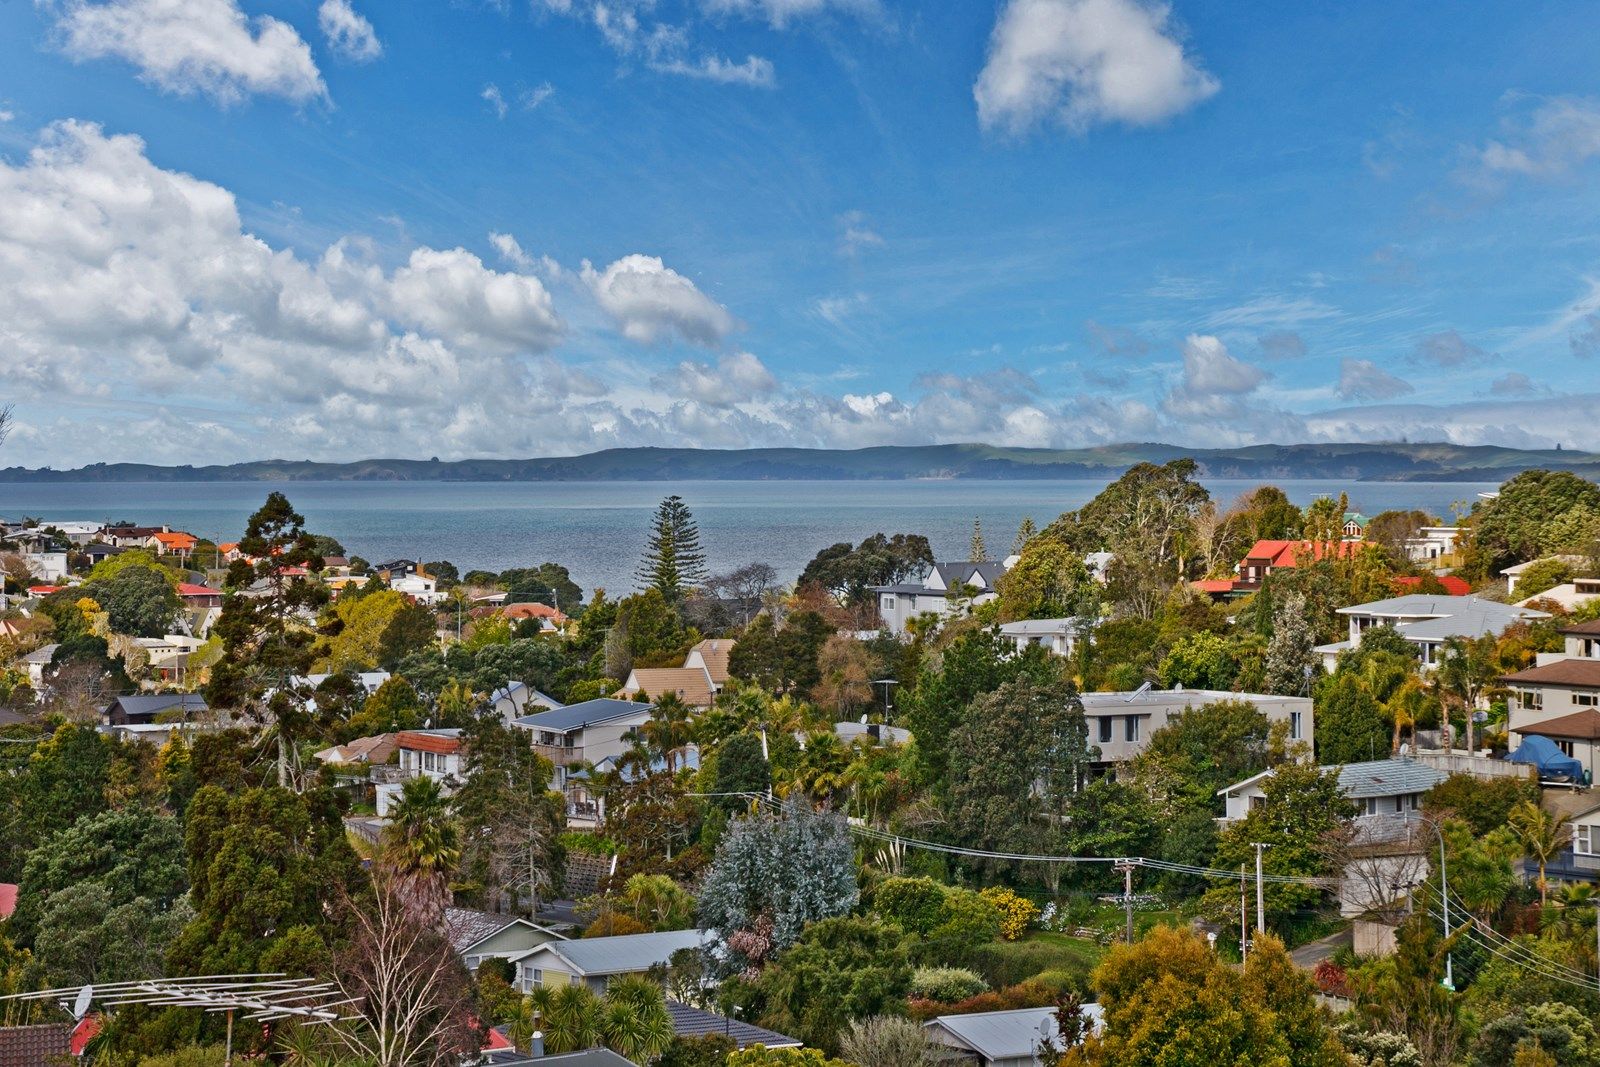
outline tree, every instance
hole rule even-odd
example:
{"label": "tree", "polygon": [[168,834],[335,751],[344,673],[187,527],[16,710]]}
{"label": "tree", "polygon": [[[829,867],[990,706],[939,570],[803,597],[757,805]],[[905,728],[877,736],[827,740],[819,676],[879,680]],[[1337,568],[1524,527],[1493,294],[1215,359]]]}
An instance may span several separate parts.
{"label": "tree", "polygon": [[[1501,671],[1497,655],[1497,643],[1493,634],[1487,634],[1477,638],[1449,637],[1444,641],[1432,678],[1433,690],[1447,709],[1454,708],[1460,711],[1465,722],[1466,746],[1469,753],[1475,750],[1475,728],[1474,715],[1487,692],[1497,681]],[[1447,733],[1447,747],[1451,744]]]}
{"label": "tree", "polygon": [[1037,529],[1033,519],[1029,517],[1023,517],[1013,542],[1012,554],[1020,555],[1025,547],[1037,534]]}
{"label": "tree", "polygon": [[14,424],[14,407],[10,403],[0,407],[0,445],[3,445]]}
{"label": "tree", "polygon": [[766,971],[755,985],[765,1007],[762,1023],[831,1053],[838,1050],[840,1035],[850,1021],[896,1011],[909,987],[912,971],[901,930],[875,917],[842,916],[814,922],[794,945],[780,956],[777,966]]}
{"label": "tree", "polygon": [[111,577],[85,584],[83,592],[94,599],[108,614],[111,630],[115,633],[138,637],[159,637],[169,632],[180,610],[180,601],[169,574],[157,566],[124,566]]}
{"label": "tree", "polygon": [[672,495],[661,502],[652,521],[645,554],[636,575],[642,589],[656,589],[671,605],[677,605],[688,588],[702,585],[707,579],[706,561],[697,526],[691,512],[680,496]]}
{"label": "tree", "polygon": [[1538,872],[1537,882],[1542,906],[1548,902],[1548,887],[1545,875],[1547,864],[1560,853],[1570,839],[1569,818],[1566,814],[1553,814],[1531,800],[1522,800],[1508,813],[1508,824],[1526,854],[1536,861]]}
{"label": "tree", "polygon": [[1221,635],[1208,631],[1198,631],[1187,634],[1174,643],[1160,667],[1160,681],[1164,688],[1180,687],[1197,689],[1230,690],[1240,664],[1229,641]]}
{"label": "tree", "polygon": [[732,815],[749,809],[750,800],[746,797],[726,794],[767,794],[771,785],[771,771],[759,736],[748,732],[741,732],[725,740],[717,751],[713,792],[724,795],[717,797],[717,804]]}
{"label": "tree", "polygon": [[[858,898],[853,844],[841,816],[814,812],[797,800],[788,800],[777,813],[759,812],[734,820],[720,843],[700,890],[700,917],[703,927],[719,931],[731,951],[735,970],[758,963],[765,951],[781,951],[797,941],[806,925],[851,911]],[[762,929],[769,946],[761,954],[743,949],[737,934],[750,934]]]}
{"label": "tree", "polygon": [[818,654],[817,667],[820,679],[812,691],[812,697],[820,704],[831,709],[843,719],[854,719],[859,709],[871,703],[873,696],[870,658],[862,642],[850,637],[834,635],[827,638]]}
{"label": "tree", "polygon": [[1049,853],[1059,844],[1065,820],[1071,820],[1075,799],[1087,783],[1092,754],[1081,700],[1070,684],[1058,681],[1042,684],[1026,677],[1005,683],[973,702],[951,739],[946,820],[957,839],[970,846],[998,851]]}
{"label": "tree", "polygon": [[1311,978],[1292,964],[1280,941],[1268,935],[1257,936],[1255,951],[1238,975],[1225,966],[1197,933],[1162,926],[1136,944],[1115,946],[1093,973],[1104,1015],[1104,1028],[1060,1059],[1062,1065],[1211,1064],[1281,1064],[1285,1067],[1345,1067],[1350,1062],[1316,1005]]}
{"label": "tree", "polygon": [[1468,773],[1456,773],[1433,787],[1423,797],[1423,812],[1434,818],[1449,816],[1463,821],[1470,827],[1473,834],[1480,837],[1508,824],[1511,811],[1523,802],[1539,802],[1540,790],[1536,782],[1528,778],[1508,778],[1480,779]]}
{"label": "tree", "polygon": [[969,546],[969,554],[968,559],[972,561],[982,561],[987,559],[987,551],[982,533],[981,518],[975,518]]}
{"label": "tree", "polygon": [[537,914],[541,892],[554,887],[562,851],[558,843],[564,817],[564,798],[551,790],[552,764],[533,750],[519,728],[507,727],[498,713],[488,708],[472,718],[464,730],[465,780],[453,800],[462,829],[462,866],[471,878],[495,893],[506,892],[515,907],[525,902],[530,916]]}
{"label": "tree", "polygon": [[353,935],[331,976],[343,996],[353,1002],[354,1019],[335,1026],[335,1033],[352,1055],[379,1067],[447,1067],[478,1053],[481,1044],[472,1016],[471,986],[465,969],[442,933],[413,909],[407,879],[380,867],[374,873],[371,899],[359,903],[347,897],[343,903]]}
{"label": "tree", "polygon": [[923,577],[935,562],[926,536],[900,533],[888,536],[880,532],[870,536],[857,545],[841,542],[820,551],[804,568],[798,582],[799,586],[818,585],[830,591],[846,605],[855,606],[872,600],[872,586],[897,584]]}
{"label": "tree", "polygon": [[571,578],[567,567],[553,562],[546,562],[535,567],[510,569],[500,573],[497,580],[507,591],[507,603],[545,603],[574,617],[581,614],[583,591]]}
{"label": "tree", "polygon": [[1506,566],[1578,547],[1556,532],[1591,525],[1600,514],[1600,485],[1569,471],[1525,470],[1504,483],[1494,498],[1477,500],[1465,523],[1468,534],[1464,548],[1463,569],[1475,576],[1495,575]]}
{"label": "tree", "polygon": [[1573,576],[1573,566],[1562,558],[1550,558],[1537,561],[1524,572],[1516,583],[1515,595],[1521,599],[1535,597],[1571,580]]}
{"label": "tree", "polygon": [[331,625],[326,628],[333,632],[320,654],[320,665],[326,672],[365,671],[380,668],[393,670],[405,656],[433,643],[436,627],[434,613],[397,591],[384,589],[358,598],[342,598],[333,605]]}
{"label": "tree", "polygon": [[1266,769],[1270,763],[1270,720],[1255,704],[1244,700],[1218,700],[1189,707],[1151,735],[1143,751],[1132,760],[1129,777],[1151,796],[1166,801],[1169,815],[1181,808],[1198,808],[1210,815],[1223,814],[1217,791]]}
{"label": "tree", "polygon": [[1052,539],[1036,545],[997,581],[1000,617],[1006,621],[1036,618],[1080,618],[1086,631],[1098,613],[1102,589],[1089,573],[1083,561],[1082,555],[1059,540]]}
{"label": "tree", "polygon": [[834,628],[816,611],[791,612],[780,628],[770,613],[763,612],[755,618],[734,647],[729,660],[729,670],[732,675],[758,685],[768,692],[776,694],[810,690],[822,680],[818,661],[823,647],[834,634]]}
{"label": "tree", "polygon": [[840,1037],[840,1055],[848,1062],[856,1064],[870,1064],[874,1067],[933,1067],[946,1061],[948,1050],[932,1042],[926,1030],[916,1022],[902,1017],[882,1015],[852,1021]]}
{"label": "tree", "polygon": [[1273,633],[1268,645],[1266,661],[1267,692],[1286,695],[1307,695],[1312,674],[1316,667],[1315,645],[1316,634],[1306,615],[1306,599],[1301,593],[1291,592],[1278,606],[1273,615]]}
{"label": "tree", "polygon": [[[307,722],[305,694],[297,692],[292,679],[307,674],[314,659],[314,632],[307,622],[328,599],[328,589],[308,576],[322,567],[313,536],[304,530],[304,521],[282,493],[272,492],[261,509],[251,515],[239,544],[242,556],[229,567],[222,614],[213,630],[223,640],[224,656],[214,667],[206,691],[208,704],[215,708],[231,708],[272,725],[277,735],[279,786],[290,786],[294,743]],[[246,592],[259,584],[260,594]]]}
{"label": "tree", "polygon": [[778,585],[778,572],[768,563],[754,562],[743,566],[729,573],[712,577],[705,583],[708,591],[722,602],[736,619],[737,625],[747,625],[761,608],[768,592]]}
{"label": "tree", "polygon": [[397,886],[428,921],[442,921],[443,911],[450,899],[448,881],[461,859],[459,828],[451,816],[450,804],[437,779],[423,775],[406,780],[384,831],[384,858],[393,870]]}
{"label": "tree", "polygon": [[1358,677],[1346,672],[1339,672],[1328,678],[1320,688],[1316,705],[1315,738],[1318,759],[1325,764],[1342,764],[1382,758],[1391,749],[1391,732],[1382,708]]}
{"label": "tree", "polygon": [[[413,730],[421,727],[428,710],[414,687],[403,676],[395,675],[387,679],[368,697],[361,703],[360,710],[349,718],[341,732],[351,738],[405,730]],[[324,696],[318,688],[318,708],[322,709]]]}
{"label": "tree", "polygon": [[161,904],[141,895],[118,904],[112,886],[103,881],[88,881],[63,888],[44,906],[34,948],[46,982],[60,986],[97,984],[163,977],[166,950],[193,914],[181,898],[171,904]]}

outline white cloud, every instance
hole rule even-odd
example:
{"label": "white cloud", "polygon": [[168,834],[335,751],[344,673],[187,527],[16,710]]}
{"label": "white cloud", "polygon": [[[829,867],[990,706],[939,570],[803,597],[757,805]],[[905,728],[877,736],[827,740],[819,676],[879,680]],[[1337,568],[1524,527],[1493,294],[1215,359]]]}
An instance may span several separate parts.
{"label": "white cloud", "polygon": [[675,335],[687,341],[708,346],[719,344],[732,330],[735,322],[727,310],[703,294],[689,279],[666,267],[659,257],[631,254],[616,261],[598,272],[586,260],[580,274],[602,308],[614,319],[624,336],[648,345]]}
{"label": "white cloud", "polygon": [[563,327],[544,284],[531,275],[496,272],[485,267],[477,256],[461,248],[445,251],[422,248],[413,251],[407,264],[392,273],[393,318],[434,334],[450,343],[466,346],[501,347],[508,350],[543,350],[552,346],[560,336]]}
{"label": "white cloud", "polygon": [[725,407],[759,398],[771,393],[777,388],[777,381],[759,358],[749,352],[738,352],[719,358],[715,366],[695,361],[681,361],[671,375],[656,380],[655,384],[675,394],[711,407]]}
{"label": "white cloud", "polygon": [[54,17],[54,35],[62,51],[76,60],[120,58],[134,65],[145,80],[165,90],[185,95],[207,95],[226,106],[253,94],[280,96],[299,104],[326,97],[326,89],[307,44],[289,24],[265,15],[250,20],[232,0],[110,0],[104,3],[66,0],[47,9]]}
{"label": "white cloud", "polygon": [[841,214],[837,220],[840,228],[839,247],[840,254],[849,257],[854,257],[869,248],[881,247],[884,243],[883,237],[873,229],[864,213],[858,210],[853,210]]}
{"label": "white cloud", "polygon": [[8,123],[14,120],[16,114],[8,108],[0,108],[0,123]]}
{"label": "white cloud", "polygon": [[1503,123],[1502,139],[1489,141],[1474,154],[1483,176],[1500,177],[1511,176],[1550,179],[1566,177],[1600,153],[1600,100],[1572,97],[1534,98],[1519,95],[1511,97],[1514,102],[1535,101],[1532,111],[1508,117]]}
{"label": "white cloud", "polygon": [[554,87],[547,81],[538,86],[522,91],[517,99],[524,110],[535,110],[548,100],[555,92]]}
{"label": "white cloud", "polygon": [[1413,357],[1414,361],[1446,369],[1484,362],[1490,357],[1483,349],[1465,340],[1458,331],[1451,329],[1423,337],[1418,341]]}
{"label": "white cloud", "polygon": [[1219,82],[1195,63],[1178,41],[1169,20],[1170,8],[1153,0],[1008,0],[993,29],[985,65],[974,88],[980,122],[985,128],[1020,133],[1051,119],[1078,133],[1098,124],[1154,125],[1193,106],[1218,91]]}
{"label": "white cloud", "polygon": [[649,62],[652,70],[725,84],[736,84],[754,87],[769,88],[776,86],[775,69],[771,60],[750,54],[743,62],[736,63],[720,56],[709,55],[693,60],[680,58],[658,59]]}
{"label": "white cloud", "polygon": [[530,270],[534,264],[533,258],[521,246],[513,235],[492,231],[489,236],[491,244],[504,261],[523,270]]}
{"label": "white cloud", "polygon": [[882,10],[878,0],[702,0],[705,10],[714,14],[734,14],[754,18],[764,18],[774,29],[783,29],[793,20],[820,15],[833,10],[862,16],[881,17]]}
{"label": "white cloud", "polygon": [[355,11],[349,0],[323,0],[318,10],[319,26],[332,51],[355,62],[366,62],[374,60],[382,54],[382,46],[370,21]]}
{"label": "white cloud", "polygon": [[1328,441],[1385,440],[1440,441],[1463,445],[1495,445],[1509,447],[1548,448],[1558,445],[1592,450],[1600,447],[1600,395],[1585,394],[1522,400],[1489,400],[1449,405],[1389,404],[1321,412],[1305,416],[1305,429],[1308,439]]}
{"label": "white cloud", "polygon": [[480,98],[484,100],[499,119],[505,119],[508,110],[508,106],[501,91],[495,83],[487,83],[480,93]]}
{"label": "white cloud", "polygon": [[1349,401],[1386,400],[1413,393],[1414,389],[1411,384],[1389,373],[1368,360],[1346,358],[1341,361],[1340,377],[1337,392],[1339,398]]}
{"label": "white cloud", "polygon": [[859,292],[848,295],[838,295],[819,298],[813,302],[813,309],[817,316],[837,328],[844,328],[847,319],[867,306],[869,299],[864,293]]}
{"label": "white cloud", "polygon": [[[534,7],[547,13],[592,24],[608,47],[624,59],[641,61],[651,71],[719,83],[765,88],[776,85],[776,71],[770,59],[749,53],[741,62],[697,46],[688,24],[676,25],[653,19],[654,0],[534,0]],[[792,5],[803,7],[812,0],[771,0],[779,6]]]}

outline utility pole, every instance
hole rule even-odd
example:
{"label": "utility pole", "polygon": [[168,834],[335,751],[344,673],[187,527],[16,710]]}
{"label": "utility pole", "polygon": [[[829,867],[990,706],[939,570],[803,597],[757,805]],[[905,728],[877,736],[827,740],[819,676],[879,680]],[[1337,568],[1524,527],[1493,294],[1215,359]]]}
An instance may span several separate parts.
{"label": "utility pole", "polygon": [[[1450,910],[1447,877],[1445,842],[1441,831],[1435,823],[1435,831],[1439,834],[1441,863],[1440,867],[1442,912],[1444,935],[1447,943],[1451,935],[1450,924]],[[1445,977],[1443,984],[1447,989],[1454,991],[1452,954],[1447,952]]]}
{"label": "utility pole", "polygon": [[1247,906],[1246,873],[1246,867],[1241,863],[1240,872],[1240,935],[1241,963],[1246,958],[1248,941]]}
{"label": "utility pole", "polygon": [[1251,844],[1256,849],[1256,928],[1258,932],[1265,932],[1264,902],[1263,857],[1264,850],[1271,846],[1265,843],[1255,842]]}
{"label": "utility pole", "polygon": [[1113,868],[1123,873],[1125,882],[1124,899],[1126,918],[1126,942],[1131,945],[1134,941],[1133,895],[1132,886],[1132,878],[1135,865],[1133,861],[1126,859],[1118,861]]}

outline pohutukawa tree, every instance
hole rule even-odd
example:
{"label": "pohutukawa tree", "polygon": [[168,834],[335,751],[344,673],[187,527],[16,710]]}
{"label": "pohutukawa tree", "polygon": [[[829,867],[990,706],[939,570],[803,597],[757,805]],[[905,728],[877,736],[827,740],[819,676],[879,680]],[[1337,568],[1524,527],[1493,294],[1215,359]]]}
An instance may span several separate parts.
{"label": "pohutukawa tree", "polygon": [[658,589],[671,603],[676,604],[687,590],[704,584],[708,577],[705,554],[701,546],[698,528],[691,512],[680,496],[674,495],[662,500],[652,521],[651,530],[644,557],[636,576],[642,589]]}
{"label": "pohutukawa tree", "polygon": [[210,707],[229,709],[276,729],[279,786],[289,787],[293,778],[294,743],[310,724],[307,696],[294,681],[308,674],[315,657],[315,614],[329,599],[328,590],[315,576],[324,566],[313,536],[304,529],[304,520],[282,493],[274,492],[250,518],[239,546],[241,557],[230,566],[225,583],[223,611],[213,630],[223,641],[224,655],[214,668],[205,694]]}

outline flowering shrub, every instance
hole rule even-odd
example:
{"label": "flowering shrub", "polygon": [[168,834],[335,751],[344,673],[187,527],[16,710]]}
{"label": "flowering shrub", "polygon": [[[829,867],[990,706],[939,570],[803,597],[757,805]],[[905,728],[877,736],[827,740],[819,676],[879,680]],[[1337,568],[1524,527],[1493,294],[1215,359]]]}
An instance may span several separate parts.
{"label": "flowering shrub", "polygon": [[1040,910],[1031,901],[1005,887],[990,887],[979,894],[997,908],[1001,916],[1001,936],[1008,941],[1016,941],[1040,915]]}
{"label": "flowering shrub", "polygon": [[914,970],[909,995],[916,998],[942,1002],[960,1001],[984,992],[988,989],[988,984],[975,972],[965,968],[943,967],[924,967]]}

